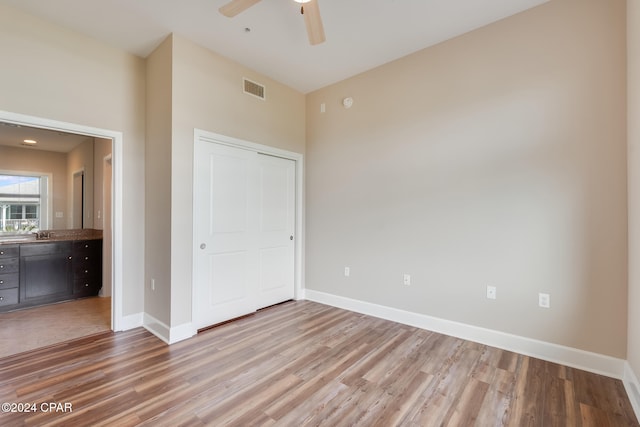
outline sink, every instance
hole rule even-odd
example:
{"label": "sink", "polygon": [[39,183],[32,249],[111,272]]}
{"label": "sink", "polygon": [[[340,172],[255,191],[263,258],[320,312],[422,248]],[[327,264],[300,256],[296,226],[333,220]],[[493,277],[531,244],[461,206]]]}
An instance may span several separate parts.
{"label": "sink", "polygon": [[16,235],[0,236],[0,243],[15,243],[31,241],[35,241],[37,239],[36,238],[35,234],[26,234],[22,235]]}

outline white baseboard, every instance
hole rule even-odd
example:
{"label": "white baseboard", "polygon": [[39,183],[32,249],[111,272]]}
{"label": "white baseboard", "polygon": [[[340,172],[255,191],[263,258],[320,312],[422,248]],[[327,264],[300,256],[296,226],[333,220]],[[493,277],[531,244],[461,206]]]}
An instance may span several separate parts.
{"label": "white baseboard", "polygon": [[624,386],[637,418],[640,420],[640,383],[637,376],[632,369],[628,362],[625,362],[624,371],[623,382]]}
{"label": "white baseboard", "polygon": [[190,322],[181,325],[175,326],[170,329],[170,336],[169,345],[192,337],[198,333],[194,328],[193,324]]}
{"label": "white baseboard", "polygon": [[168,326],[163,322],[144,312],[143,327],[166,343],[171,344],[178,342],[191,337],[194,335],[194,330],[191,323],[180,325],[172,328]]}
{"label": "white baseboard", "polygon": [[309,289],[305,289],[306,299],[332,306],[420,328],[514,352],[552,362],[622,380],[626,361],[609,356],[537,340],[430,316],[335,295]]}
{"label": "white baseboard", "polygon": [[170,339],[170,328],[165,324],[147,313],[144,313],[143,327],[163,341],[169,345]]}
{"label": "white baseboard", "polygon": [[139,327],[143,326],[143,313],[135,313],[135,314],[124,316],[121,319],[120,326],[119,330],[125,331]]}

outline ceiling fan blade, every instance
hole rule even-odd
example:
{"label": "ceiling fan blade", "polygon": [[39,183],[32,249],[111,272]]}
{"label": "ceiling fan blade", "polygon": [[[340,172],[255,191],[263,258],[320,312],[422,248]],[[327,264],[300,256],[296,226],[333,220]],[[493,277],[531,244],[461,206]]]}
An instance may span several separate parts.
{"label": "ceiling fan blade", "polygon": [[325,34],[318,4],[318,0],[310,0],[312,1],[303,4],[303,14],[310,44],[313,45],[319,44],[325,41]]}
{"label": "ceiling fan blade", "polygon": [[233,0],[219,8],[219,12],[223,15],[227,17],[233,17],[244,11],[259,2],[261,0]]}

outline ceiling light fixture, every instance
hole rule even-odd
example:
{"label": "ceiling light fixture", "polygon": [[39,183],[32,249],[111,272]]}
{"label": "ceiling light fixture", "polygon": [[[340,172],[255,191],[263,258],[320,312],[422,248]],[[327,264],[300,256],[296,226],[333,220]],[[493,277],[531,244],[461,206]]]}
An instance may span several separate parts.
{"label": "ceiling light fixture", "polygon": [[302,3],[302,4],[310,2],[312,0],[293,0],[298,3]]}
{"label": "ceiling light fixture", "polygon": [[37,142],[36,140],[29,139],[25,139],[23,142],[26,144],[30,145],[34,145],[38,143]]}

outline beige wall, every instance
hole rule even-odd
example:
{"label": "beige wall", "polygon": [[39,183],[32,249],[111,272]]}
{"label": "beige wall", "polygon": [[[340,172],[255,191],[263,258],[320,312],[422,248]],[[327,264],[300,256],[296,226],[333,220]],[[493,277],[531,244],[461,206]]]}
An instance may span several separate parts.
{"label": "beige wall", "polygon": [[628,361],[635,373],[636,377],[640,378],[640,118],[640,3],[636,0],[627,0],[627,25],[628,73],[628,150],[629,210],[629,288],[628,305],[629,309],[628,330]]}
{"label": "beige wall", "polygon": [[[622,358],[626,357],[627,291],[627,246],[625,76],[625,1],[557,0],[307,95],[307,218],[306,288],[321,291]],[[543,309],[537,306],[539,291],[551,294],[551,309]],[[486,285],[497,286],[497,301],[485,299]],[[339,103],[346,96],[354,97],[354,107],[345,110]],[[403,273],[412,274],[412,286],[402,285]],[[343,277],[344,266],[351,267],[351,278]],[[326,103],[326,113],[320,113],[319,104]]]}
{"label": "beige wall", "polygon": [[[166,325],[170,325],[171,289],[171,211],[171,150],[172,94],[172,36],[169,36],[147,59],[147,129],[145,178],[146,182],[145,205],[146,214],[145,223],[145,311]],[[150,281],[155,279],[155,290],[151,290]]]}
{"label": "beige wall", "polygon": [[[304,154],[305,146],[305,97],[301,93],[258,74],[229,60],[175,35],[173,41],[173,120],[171,158],[171,326],[191,322],[192,240],[192,192],[194,127],[200,129]],[[266,85],[267,100],[263,101],[242,93],[242,76]]]}
{"label": "beige wall", "polygon": [[116,131],[123,132],[123,192],[122,196],[123,222],[123,315],[142,312],[143,306],[144,223],[140,218],[144,211],[144,131],[145,93],[144,81],[145,65],[144,60],[105,45],[89,38],[0,4],[0,50],[3,56],[0,71],[0,110],[40,117]]}
{"label": "beige wall", "polygon": [[[66,153],[51,152],[47,151],[0,146],[0,170],[5,171],[30,172],[42,173],[51,175],[51,181],[49,185],[51,193],[52,206],[51,213],[51,224],[46,228],[53,229],[62,229],[66,228],[66,217],[68,216],[67,205],[67,157]],[[55,218],[55,212],[63,212],[63,218]]]}

